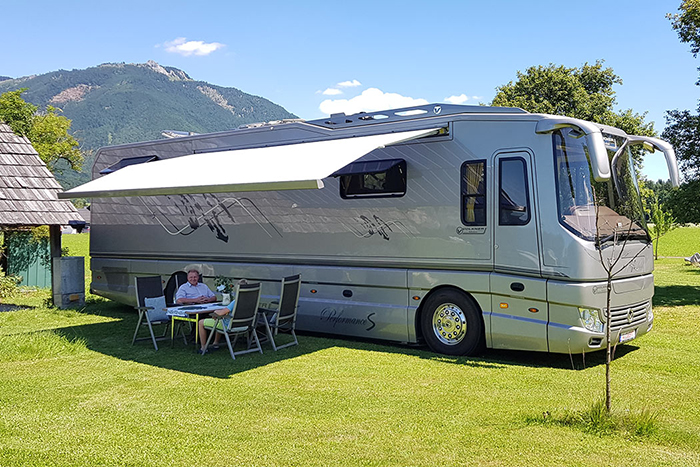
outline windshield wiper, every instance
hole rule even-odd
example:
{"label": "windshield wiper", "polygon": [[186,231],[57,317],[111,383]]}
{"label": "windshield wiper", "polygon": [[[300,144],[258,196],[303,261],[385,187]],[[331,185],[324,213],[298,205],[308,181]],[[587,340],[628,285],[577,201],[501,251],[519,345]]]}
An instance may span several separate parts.
{"label": "windshield wiper", "polygon": [[640,227],[636,227],[624,230],[619,230],[613,229],[613,233],[599,240],[599,245],[607,242],[615,238],[615,237],[622,238],[622,237],[633,238],[633,233],[636,234],[641,233],[644,234],[636,238],[647,238],[647,232],[644,228]]}

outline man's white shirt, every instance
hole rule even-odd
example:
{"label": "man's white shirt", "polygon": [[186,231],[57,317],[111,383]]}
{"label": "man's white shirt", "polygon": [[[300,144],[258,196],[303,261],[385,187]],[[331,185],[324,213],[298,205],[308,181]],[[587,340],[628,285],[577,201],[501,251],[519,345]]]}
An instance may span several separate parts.
{"label": "man's white shirt", "polygon": [[209,297],[213,297],[216,295],[208,288],[207,284],[199,283],[195,286],[194,286],[188,282],[178,288],[176,295],[176,300],[183,298],[189,299],[196,298],[202,296]]}

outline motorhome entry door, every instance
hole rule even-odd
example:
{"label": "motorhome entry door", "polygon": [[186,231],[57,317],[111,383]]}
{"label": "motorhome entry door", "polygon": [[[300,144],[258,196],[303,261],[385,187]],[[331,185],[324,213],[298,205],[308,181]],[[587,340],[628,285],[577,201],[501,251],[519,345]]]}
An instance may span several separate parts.
{"label": "motorhome entry door", "polygon": [[499,153],[494,160],[494,181],[493,204],[495,208],[494,251],[495,270],[500,272],[530,275],[539,275],[540,267],[537,228],[534,206],[534,194],[531,155],[525,151]]}
{"label": "motorhome entry door", "polygon": [[510,348],[543,351],[548,351],[546,333],[548,318],[548,307],[546,301],[546,280],[539,277],[540,267],[535,202],[535,189],[531,154],[526,151],[510,151],[497,154],[494,160],[492,204],[495,208],[494,249],[495,272],[491,274],[492,309],[491,318],[491,343],[494,348]]}

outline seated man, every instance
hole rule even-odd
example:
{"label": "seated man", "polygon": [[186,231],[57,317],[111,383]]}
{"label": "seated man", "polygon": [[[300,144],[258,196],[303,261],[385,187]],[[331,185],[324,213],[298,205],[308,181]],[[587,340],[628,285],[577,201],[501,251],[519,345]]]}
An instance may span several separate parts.
{"label": "seated man", "polygon": [[199,279],[201,272],[193,266],[189,266],[187,273],[187,280],[188,282],[179,287],[176,296],[176,303],[180,305],[191,304],[198,304],[214,302],[216,298],[215,294],[209,289],[207,285],[199,282]]}

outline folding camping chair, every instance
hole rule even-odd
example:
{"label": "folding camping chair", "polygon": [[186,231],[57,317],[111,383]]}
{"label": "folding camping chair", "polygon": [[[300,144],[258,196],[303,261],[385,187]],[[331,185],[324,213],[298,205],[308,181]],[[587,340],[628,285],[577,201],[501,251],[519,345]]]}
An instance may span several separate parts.
{"label": "folding camping chair", "polygon": [[[212,313],[212,318],[204,319],[204,328],[210,332],[204,348],[205,352],[216,333],[224,335],[231,355],[234,360],[236,355],[259,351],[263,353],[255,328],[260,297],[261,283],[249,283],[247,284],[237,284],[235,291],[235,301],[233,309],[228,315],[222,317]],[[234,352],[234,347],[239,336],[246,336],[246,349]]]}
{"label": "folding camping chair", "polygon": [[700,267],[700,253],[695,253],[690,257],[686,257],[685,260],[688,263],[697,267]]}
{"label": "folding camping chair", "polygon": [[[155,349],[158,350],[157,341],[169,338],[168,332],[171,319],[166,313],[166,302],[162,287],[161,276],[135,277],[135,285],[137,301],[137,306],[135,307],[139,313],[139,318],[133,338],[132,345],[137,341],[152,340]],[[165,330],[162,336],[156,337],[153,331],[153,327],[159,325],[164,325]],[[143,325],[149,329],[149,336],[143,337],[137,337],[140,329]]]}
{"label": "folding camping chair", "polygon": [[[300,274],[286,277],[282,280],[282,288],[281,295],[277,309],[259,308],[261,315],[260,321],[264,327],[267,338],[276,352],[279,349],[299,344],[295,332],[295,327],[300,289],[301,281]],[[275,341],[275,337],[280,331],[290,333],[293,339],[291,342],[279,345]]]}

